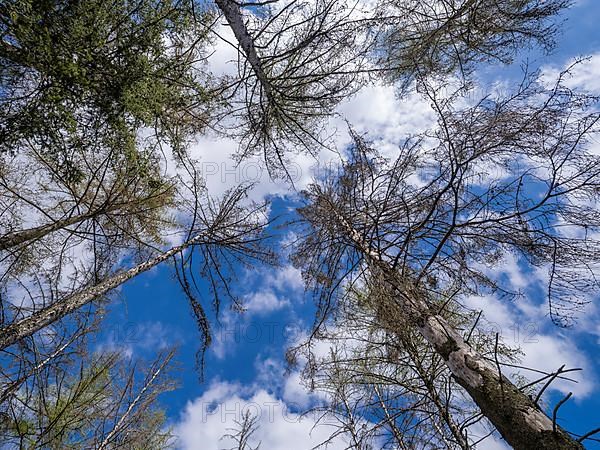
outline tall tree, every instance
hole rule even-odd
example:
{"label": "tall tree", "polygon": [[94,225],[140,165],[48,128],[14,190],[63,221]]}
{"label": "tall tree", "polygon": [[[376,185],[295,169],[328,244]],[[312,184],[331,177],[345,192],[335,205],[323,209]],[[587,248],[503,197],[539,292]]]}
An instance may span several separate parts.
{"label": "tall tree", "polygon": [[70,161],[73,153],[99,142],[134,159],[137,148],[138,134],[144,127],[154,139],[180,149],[190,134],[199,131],[205,125],[208,100],[206,76],[201,71],[202,50],[206,42],[206,28],[200,25],[209,16],[195,13],[193,3],[177,0],[164,2],[116,0],[108,2],[92,0],[55,2],[40,0],[2,2],[0,9],[0,81],[2,88],[0,96],[0,153],[17,153],[24,147],[33,147],[59,162],[65,175],[75,179],[79,176],[79,168]]}
{"label": "tall tree", "polygon": [[336,0],[239,2],[232,0],[214,0],[237,40],[239,55],[238,76],[225,85],[222,93],[234,107],[223,111],[236,119],[234,133],[241,138],[239,159],[262,152],[271,175],[285,175],[289,154],[303,151],[316,156],[321,150],[334,148],[330,138],[334,131],[328,128],[328,119],[335,115],[337,105],[373,80],[400,83],[404,88],[411,89],[413,80],[433,76],[452,76],[460,72],[466,80],[478,63],[490,61],[508,63],[522,47],[537,45],[545,50],[552,49],[557,29],[553,19],[570,4],[570,0],[466,0],[454,1],[380,0],[366,4],[359,2],[341,2]]}
{"label": "tall tree", "polygon": [[[15,317],[12,322],[1,327],[0,349],[4,349],[56,322],[92,302],[101,299],[112,290],[138,275],[188,250],[191,256],[194,248],[198,248],[204,261],[201,265],[203,273],[209,276],[218,302],[218,288],[228,290],[225,268],[233,257],[240,264],[246,259],[271,260],[271,254],[261,246],[262,239],[261,234],[264,226],[263,207],[259,206],[253,210],[249,210],[241,204],[246,194],[246,189],[241,188],[231,192],[217,203],[209,199],[205,205],[196,205],[198,209],[189,238],[180,245],[174,246],[127,270],[120,271],[100,281],[92,280],[90,284],[74,292],[60,297],[46,305],[37,308],[34,302],[31,310],[22,317]],[[186,274],[190,269],[191,263],[190,257],[181,257],[182,285],[191,302],[192,308],[206,340],[209,341],[208,324],[203,309],[193,297]]]}
{"label": "tall tree", "polygon": [[[438,127],[420,138],[406,141],[398,158],[387,163],[358,136],[341,174],[312,185],[305,195],[307,206],[299,210],[310,231],[295,257],[307,277],[322,293],[321,311],[331,308],[331,290],[361,270],[382,281],[393,293],[391,297],[408,325],[418,332],[443,359],[454,377],[510,445],[517,449],[574,449],[582,446],[501,373],[496,363],[480,354],[440,312],[435,305],[443,289],[458,289],[457,296],[502,288],[483,268],[497,265],[505,251],[513,252],[531,267],[542,267],[549,271],[548,292],[549,313],[556,322],[567,322],[577,307],[598,287],[592,269],[597,262],[600,243],[592,235],[600,226],[597,214],[589,212],[585,201],[597,199],[600,159],[586,148],[588,139],[597,130],[598,114],[593,108],[595,99],[577,95],[560,84],[548,89],[529,76],[514,94],[505,98],[487,98],[467,109],[456,108],[453,97],[443,98],[438,90],[422,84],[438,115]],[[586,235],[564,232],[564,226]]]}
{"label": "tall tree", "polygon": [[271,176],[287,176],[288,153],[307,152],[314,155],[328,146],[329,131],[325,127],[326,121],[334,112],[334,106],[362,86],[361,77],[366,62],[367,32],[365,14],[356,3],[328,0],[309,2],[298,1],[241,3],[231,0],[215,0],[216,4],[230,27],[237,41],[240,56],[238,76],[230,81],[223,93],[232,102],[232,107],[224,112],[236,119],[234,132],[241,139],[239,159],[262,153]]}
{"label": "tall tree", "polygon": [[[422,449],[443,448],[464,450],[474,448],[489,435],[487,423],[475,406],[465,400],[463,393],[441,356],[435,352],[418,332],[407,325],[403,314],[389,297],[390,293],[379,280],[367,280],[366,286],[355,286],[344,292],[334,313],[334,320],[312,339],[301,344],[296,350],[307,363],[303,373],[306,384],[329,399],[315,408],[332,431],[329,442],[340,435],[348,436],[357,448]],[[514,366],[518,361],[519,349],[506,347],[502,340],[479,325],[484,323],[483,317],[440,298],[439,312],[457,329],[468,331],[466,340],[483,355],[504,367],[504,363]],[[529,394],[534,394],[534,384],[518,384]],[[329,352],[323,353],[322,348],[329,348]]]}
{"label": "tall tree", "polygon": [[493,62],[510,63],[520,49],[536,45],[545,51],[553,49],[558,28],[556,20],[559,13],[571,4],[571,0],[443,0],[438,2],[413,0],[379,0],[376,5],[375,16],[379,18],[379,31],[375,55],[376,64],[386,79],[397,81],[411,80],[414,76],[437,75],[447,76],[458,72],[467,78],[480,62]]}

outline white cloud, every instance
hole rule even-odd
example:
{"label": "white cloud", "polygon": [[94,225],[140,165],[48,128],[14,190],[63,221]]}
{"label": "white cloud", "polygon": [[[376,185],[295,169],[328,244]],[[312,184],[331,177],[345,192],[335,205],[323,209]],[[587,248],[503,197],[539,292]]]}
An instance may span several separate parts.
{"label": "white cloud", "polygon": [[131,358],[144,352],[154,352],[162,350],[181,342],[182,338],[178,330],[172,330],[167,328],[160,322],[143,322],[139,323],[131,321],[116,322],[108,323],[104,326],[105,338],[97,344],[95,352],[106,352],[117,351],[126,357]]}
{"label": "white cloud", "polygon": [[[236,427],[235,420],[239,420],[244,412],[249,411],[258,417],[258,427],[251,444],[261,443],[261,448],[274,449],[307,450],[325,441],[333,430],[328,425],[318,425],[314,417],[308,416],[301,417],[289,411],[286,402],[256,386],[246,387],[236,383],[213,382],[203,395],[188,403],[174,429],[180,450],[218,450],[232,447],[233,443],[230,439],[221,439],[223,435],[230,433],[232,428]],[[333,450],[344,449],[348,446],[341,438],[336,438],[328,448]]]}
{"label": "white cloud", "polygon": [[256,292],[246,297],[244,302],[244,306],[249,314],[267,314],[274,311],[279,310],[289,305],[291,303],[287,299],[276,295],[273,291],[269,290]]}
{"label": "white cloud", "polygon": [[490,435],[490,425],[485,421],[480,421],[468,427],[468,435],[473,442],[476,442],[483,438],[483,440],[477,444],[476,449],[479,450],[511,450],[511,447],[499,436],[497,432]]}
{"label": "white cloud", "polygon": [[225,75],[235,75],[237,72],[238,50],[237,51],[236,40],[230,27],[226,26],[222,23],[217,26],[213,32],[220,37],[216,39],[212,49],[213,50],[208,59],[208,68],[210,73]]}
{"label": "white cloud", "polygon": [[256,382],[261,385],[270,387],[272,391],[280,388],[281,383],[284,381],[282,375],[285,370],[282,362],[271,357],[263,358],[259,355],[255,358],[254,366],[256,373]]}
{"label": "white cloud", "polygon": [[218,325],[214,327],[210,350],[218,359],[222,359],[231,354],[236,348],[235,344],[239,342],[240,338],[239,336],[241,328],[238,322],[240,315],[230,311],[227,311],[221,315]]}
{"label": "white cloud", "polygon": [[297,405],[301,408],[308,408],[314,401],[315,394],[310,393],[308,389],[302,384],[301,374],[298,372],[294,372],[286,377],[283,390],[283,399],[287,402],[291,404]]}
{"label": "white cloud", "polygon": [[[401,99],[397,96],[393,86],[376,84],[365,87],[355,96],[340,105],[339,112],[360,132],[367,132],[372,136],[392,144],[399,141],[408,135],[412,135],[430,128],[436,121],[436,116],[428,101],[421,95],[415,92],[410,93]],[[397,148],[391,147],[393,154],[397,154]]]}
{"label": "white cloud", "polygon": [[267,282],[273,287],[279,290],[286,291],[295,290],[299,290],[303,288],[304,284],[300,270],[290,265],[287,265],[274,271],[270,271],[267,276],[268,277]]}
{"label": "white cloud", "polygon": [[[570,73],[564,78],[564,83],[567,87],[584,91],[589,93],[596,94],[600,93],[600,78],[598,75],[600,72],[600,53],[594,53],[571,68]],[[577,60],[571,59],[562,68],[552,67],[547,67],[543,69],[543,80],[547,82],[552,83],[559,76],[560,72],[573,64]]]}
{"label": "white cloud", "polygon": [[[247,273],[245,282],[254,284],[257,277],[261,283],[242,298],[245,311],[241,313],[236,311],[228,310],[221,315],[219,325],[215,327],[211,349],[214,355],[220,359],[232,354],[242,340],[251,341],[255,339],[266,339],[268,343],[272,343],[273,333],[283,333],[284,337],[296,336],[297,330],[291,328],[298,325],[297,319],[288,323],[279,320],[275,322],[263,322],[261,318],[275,312],[290,308],[292,304],[289,297],[294,296],[301,297],[303,284],[300,272],[291,266],[285,266],[275,270],[252,271]],[[252,319],[259,319],[256,323],[249,321]]]}

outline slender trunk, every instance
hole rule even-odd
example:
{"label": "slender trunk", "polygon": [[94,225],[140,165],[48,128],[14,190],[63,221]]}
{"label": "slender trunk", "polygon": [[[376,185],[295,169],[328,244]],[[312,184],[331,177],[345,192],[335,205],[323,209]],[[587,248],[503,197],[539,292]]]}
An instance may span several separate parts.
{"label": "slender trunk", "polygon": [[214,0],[218,7],[222,12],[233,32],[247,60],[252,68],[262,87],[269,102],[273,101],[273,94],[270,82],[264,70],[262,62],[256,50],[253,39],[250,35],[244,23],[239,4],[235,1],[231,0]]}
{"label": "slender trunk", "polygon": [[374,389],[379,401],[381,407],[383,411],[385,416],[385,420],[388,424],[394,436],[396,442],[401,448],[401,450],[407,450],[406,444],[404,442],[402,434],[398,428],[395,423],[395,418],[391,416],[391,415],[383,398],[377,384],[375,384]]}
{"label": "slender trunk", "polygon": [[[419,356],[409,344],[404,347],[407,351],[415,366],[415,370],[422,381],[428,392],[431,400],[438,411],[440,417],[449,429],[457,444],[462,450],[469,450],[471,447],[466,438],[461,432],[451,413],[442,400],[440,396],[437,388],[429,378],[426,370],[419,359]],[[443,431],[440,436],[444,437]]]}
{"label": "slender trunk", "polygon": [[27,373],[8,385],[0,394],[0,406],[13,395],[28,378],[37,373],[41,371],[50,361],[56,357],[66,349],[79,335],[78,333],[77,335],[70,339],[65,343],[58,348],[54,352],[41,362],[35,366],[29,371]]}
{"label": "slender trunk", "polygon": [[172,350],[152,373],[151,377],[147,380],[140,391],[129,405],[127,409],[123,414],[110,432],[106,436],[98,448],[98,450],[104,450],[109,447],[111,442],[126,424],[126,422],[136,406],[142,399],[147,390],[151,387],[161,372],[166,366],[172,358],[174,353]]}
{"label": "slender trunk", "polygon": [[134,277],[148,270],[189,247],[200,242],[203,235],[198,235],[183,244],[172,248],[143,263],[123,272],[118,273],[96,285],[85,288],[54,303],[10,325],[0,328],[0,350],[16,343],[26,337],[30,336],[41,329],[73,312]]}
{"label": "slender trunk", "polygon": [[39,239],[50,233],[91,218],[98,214],[101,210],[97,210],[73,216],[47,224],[32,228],[15,232],[8,233],[0,237],[0,251],[9,249],[27,241]]}
{"label": "slender trunk", "polygon": [[398,275],[389,262],[384,260],[381,254],[372,248],[337,210],[335,205],[329,203],[339,223],[355,246],[365,257],[369,265],[379,271],[388,284],[394,288],[394,299],[403,311],[408,324],[416,328],[426,340],[443,359],[457,381],[471,397],[481,411],[500,433],[507,443],[517,450],[584,450],[583,445],[575,440],[565,431],[557,425],[524,393],[498,371],[495,365],[485,359],[465,341],[459,332],[441,316],[432,310],[427,303],[418,293],[408,292],[398,282]]}

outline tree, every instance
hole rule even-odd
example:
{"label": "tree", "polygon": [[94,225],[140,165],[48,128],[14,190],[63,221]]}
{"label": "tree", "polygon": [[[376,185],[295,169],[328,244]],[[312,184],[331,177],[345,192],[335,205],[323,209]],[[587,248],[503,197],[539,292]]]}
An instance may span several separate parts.
{"label": "tree", "polygon": [[[4,349],[37,332],[90,303],[103,297],[113,289],[136,276],[177,255],[188,249],[199,247],[205,260],[203,272],[213,270],[218,274],[210,279],[216,292],[219,287],[227,288],[227,281],[223,276],[221,265],[228,264],[228,258],[235,258],[239,263],[244,258],[269,259],[271,255],[260,247],[261,239],[260,234],[264,225],[260,216],[262,206],[250,212],[239,204],[245,196],[245,189],[239,189],[232,192],[218,203],[214,203],[209,199],[207,204],[198,206],[199,210],[188,239],[182,244],[161,252],[150,259],[127,270],[118,272],[99,282],[95,282],[75,292],[57,299],[48,305],[36,308],[23,318],[16,318],[9,324],[1,327],[0,349]],[[210,338],[208,331],[208,323],[201,307],[193,298],[189,284],[184,276],[181,282],[190,299],[194,313],[208,345]],[[182,258],[183,275],[191,264]],[[219,280],[224,282],[217,286]]]}
{"label": "tree", "polygon": [[260,446],[260,441],[255,447],[251,447],[250,440],[259,427],[258,423],[258,417],[252,414],[250,411],[246,410],[242,415],[240,420],[235,420],[236,427],[228,430],[230,432],[223,435],[220,440],[232,440],[237,445],[231,447],[227,450],[259,450]]}
{"label": "tree", "polygon": [[[215,30],[214,11],[193,1],[29,1],[0,4],[0,153],[3,157],[0,174],[3,265],[0,348],[8,352],[31,344],[34,355],[42,338],[76,317],[84,327],[97,307],[107,301],[113,288],[171,258],[203,337],[202,351],[210,341],[209,321],[196,295],[194,267],[209,280],[218,313],[222,293],[234,299],[229,285],[239,262],[274,260],[262,244],[265,221],[260,208],[244,207],[246,187],[238,188],[216,202],[204,190],[194,164],[185,152],[188,141],[208,126],[240,138],[239,160],[261,151],[272,176],[284,174],[289,152],[305,151],[314,155],[327,146],[327,123],[339,101],[375,78],[417,90],[431,101],[438,116],[438,128],[404,143],[399,157],[391,162],[379,157],[360,136],[354,135],[354,147],[341,172],[310,187],[301,214],[310,232],[295,258],[321,297],[321,322],[335,306],[335,289],[357,281],[377,284],[382,302],[394,315],[374,313],[385,330],[398,340],[431,400],[431,424],[438,439],[464,445],[453,418],[438,407],[439,386],[427,382],[429,366],[423,367],[413,343],[423,344],[510,443],[517,448],[579,448],[572,438],[500,372],[500,364],[462,335],[446,313],[463,294],[503,291],[502,285],[481,268],[494,267],[507,249],[515,252],[528,264],[549,269],[549,311],[554,321],[564,323],[584,300],[575,298],[576,291],[592,292],[596,283],[590,275],[599,255],[597,241],[586,236],[598,228],[597,214],[587,216],[582,201],[597,199],[598,158],[585,151],[586,138],[596,129],[595,99],[575,94],[559,84],[548,90],[529,78],[508,98],[486,98],[470,108],[459,108],[471,73],[481,61],[509,61],[519,49],[534,42],[549,48],[556,30],[550,19],[570,3],[566,0],[375,1],[371,9],[332,0],[243,3],[215,0],[237,41],[240,56],[238,77],[224,77],[217,86],[202,65],[209,37]],[[51,366],[70,344],[67,337],[63,343],[45,352],[41,362],[26,364],[4,391],[10,398],[28,378]],[[462,75],[460,90],[454,95],[442,95],[455,74]],[[566,226],[585,234],[586,239],[560,233]],[[41,175],[32,188],[24,182],[24,174]],[[177,177],[167,178],[165,162],[176,165]],[[398,331],[398,316],[411,330],[408,337]],[[78,258],[80,246],[93,256],[83,262]],[[487,187],[482,181],[489,172],[497,175]],[[355,445],[363,445],[361,432],[355,432]],[[28,211],[35,211],[33,223],[24,220]],[[181,238],[167,246],[171,232]]]}
{"label": "tree", "polygon": [[554,39],[557,32],[555,17],[571,4],[570,0],[526,0],[522,1],[504,0],[466,0],[452,1],[444,0],[438,3],[413,0],[383,0],[378,2],[376,15],[380,21],[380,30],[376,55],[376,65],[382,69],[385,78],[396,81],[405,81],[417,76],[437,75],[447,76],[458,72],[463,76],[469,76],[479,62],[493,62],[510,63],[517,52],[524,47],[536,45],[547,51],[554,47]]}
{"label": "tree", "polygon": [[[150,154],[139,155],[135,164],[128,164],[127,159],[113,150],[103,151],[99,147],[83,151],[70,161],[85,169],[77,182],[62,177],[59,168],[37,151],[25,151],[17,157],[4,157],[4,172],[0,176],[2,211],[0,218],[7,232],[0,238],[0,252],[9,250],[13,254],[25,244],[29,246],[55,232],[69,230],[73,239],[94,235],[90,226],[92,222],[99,228],[107,229],[103,232],[95,231],[106,237],[113,234],[107,228],[114,227],[127,228],[130,234],[138,234],[137,239],[142,240],[141,229],[149,236],[151,228],[156,228],[165,210],[173,205],[175,181],[160,176],[156,162]],[[38,216],[41,224],[24,229],[24,212],[29,222],[35,222]]]}
{"label": "tree", "polygon": [[[216,4],[229,25],[238,43],[240,56],[238,77],[230,82],[223,94],[231,101],[233,108],[225,110],[225,114],[242,122],[233,128],[240,140],[239,160],[262,153],[271,176],[289,176],[286,169],[289,153],[307,152],[314,155],[327,146],[328,132],[325,128],[326,121],[334,112],[334,107],[343,99],[357,90],[362,84],[360,80],[366,55],[364,47],[369,45],[365,39],[366,19],[357,4],[331,0],[241,3],[231,0],[215,0]],[[243,11],[252,11],[249,15]]]}
{"label": "tree", "polygon": [[[448,302],[467,294],[496,291],[502,287],[482,269],[496,265],[506,251],[513,252],[529,265],[547,269],[549,313],[556,322],[568,321],[576,307],[583,303],[581,296],[597,290],[592,269],[598,259],[599,242],[591,235],[600,225],[596,214],[590,214],[585,202],[597,198],[600,161],[587,147],[588,138],[597,130],[598,114],[593,108],[596,99],[575,94],[559,83],[548,89],[528,76],[517,91],[505,98],[486,98],[468,109],[456,108],[453,96],[446,98],[424,82],[420,90],[429,97],[438,116],[438,129],[405,142],[398,158],[387,163],[356,134],[354,146],[340,173],[311,186],[305,194],[306,206],[299,211],[310,231],[295,257],[310,283],[321,291],[321,312],[329,310],[334,289],[362,272],[381,281],[392,293],[391,298],[408,326],[419,332],[445,362],[453,376],[509,444],[518,449],[582,448],[580,444],[543,412],[536,403],[499,372],[498,366],[475,349],[435,306],[444,290],[454,289],[458,292]],[[585,238],[564,233],[564,226],[585,233]]]}
{"label": "tree", "polygon": [[271,176],[288,175],[285,168],[290,153],[306,152],[316,157],[321,150],[332,150],[334,146],[329,138],[334,132],[328,126],[338,104],[372,81],[399,83],[408,91],[415,79],[452,76],[459,72],[466,81],[479,62],[508,62],[523,47],[537,45],[546,51],[552,48],[557,29],[552,19],[570,4],[570,0],[472,0],[429,2],[410,0],[379,0],[367,5],[329,0],[271,2],[238,2],[231,0],[215,0],[216,4],[230,27],[237,42],[240,57],[238,77],[226,84],[222,93],[234,107],[224,110],[224,122],[229,124],[232,115],[239,122],[234,124],[234,135],[241,138],[239,160],[262,152]]}
{"label": "tree", "polygon": [[[426,449],[436,448],[465,449],[473,448],[486,437],[472,431],[472,426],[482,422],[482,415],[465,397],[442,358],[434,351],[420,334],[407,325],[402,314],[390,299],[378,280],[370,280],[363,286],[356,286],[343,293],[333,315],[333,320],[310,341],[295,349],[308,361],[303,373],[305,381],[312,389],[326,395],[328,402],[315,408],[325,423],[334,429],[328,442],[340,435],[349,436],[355,448]],[[502,340],[478,328],[483,318],[455,305],[439,303],[440,312],[455,328],[468,332],[466,340],[484,356],[502,365],[517,363],[519,352],[503,344]],[[315,354],[312,348],[322,348],[328,345],[331,350],[325,354]],[[533,394],[532,385],[518,384],[529,394]]]}
{"label": "tree", "polygon": [[9,402],[3,403],[3,419],[0,432],[4,444],[11,448],[29,448],[70,449],[81,448],[114,449],[118,448],[145,449],[158,449],[169,448],[174,440],[165,425],[164,412],[157,406],[157,398],[160,394],[173,389],[173,383],[163,374],[173,355],[171,351],[161,355],[144,371],[129,365],[122,355],[114,353],[82,355],[81,359],[64,364],[47,366],[21,387]]}
{"label": "tree", "polygon": [[[103,310],[114,287],[167,260],[174,260],[178,277],[202,336],[200,357],[210,342],[209,322],[202,304],[196,297],[196,271],[205,276],[215,296],[213,305],[217,311],[224,293],[236,301],[229,288],[234,265],[273,258],[262,244],[264,221],[263,206],[246,202],[247,186],[238,187],[217,201],[209,196],[185,150],[190,138],[205,128],[213,104],[209,77],[203,70],[204,49],[208,41],[207,26],[213,14],[194,2],[93,2],[10,2],[0,7],[2,42],[0,50],[3,111],[0,115],[1,154],[0,171],[0,221],[4,228],[0,240],[2,271],[0,278],[2,351],[7,377],[1,397],[5,401],[43,370],[55,367],[69,354],[79,332],[84,335]],[[47,349],[46,336],[61,336],[60,343]],[[134,267],[129,270],[118,270],[125,260]]]}
{"label": "tree", "polygon": [[[76,181],[65,178],[58,167],[40,153],[25,150],[15,157],[3,156],[5,165],[0,176],[0,203],[1,207],[0,220],[4,233],[0,238],[1,287],[9,291],[18,286],[25,286],[35,298],[44,290],[47,297],[64,294],[65,289],[77,289],[89,282],[95,282],[107,276],[116,262],[126,254],[142,257],[149,247],[165,245],[164,234],[175,226],[172,214],[176,204],[180,203],[178,183],[174,177],[167,178],[160,174],[158,164],[151,155],[139,155],[135,164],[128,164],[127,159],[111,150],[99,149],[84,149],[70,160],[83,168],[80,179]],[[9,311],[11,301],[6,295],[1,302]]]}
{"label": "tree", "polygon": [[157,2],[152,0],[137,2],[118,0],[107,2],[92,0],[80,2],[29,0],[22,2],[4,2],[0,8],[1,39],[0,54],[1,109],[0,118],[0,153],[18,153],[23,147],[33,147],[56,161],[66,176],[77,179],[79,168],[71,163],[71,156],[83,148],[100,144],[133,158],[138,147],[138,135],[145,126],[150,130],[155,141],[168,143],[176,149],[182,148],[190,134],[197,132],[206,124],[206,114],[209,98],[206,78],[199,69],[206,37],[205,30],[200,24],[210,18],[195,13],[193,3],[180,1]]}

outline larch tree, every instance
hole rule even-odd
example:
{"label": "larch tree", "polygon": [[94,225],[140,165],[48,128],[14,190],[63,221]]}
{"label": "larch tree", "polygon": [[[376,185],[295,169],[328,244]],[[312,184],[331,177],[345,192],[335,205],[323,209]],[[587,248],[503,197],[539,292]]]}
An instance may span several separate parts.
{"label": "larch tree", "polygon": [[[0,5],[0,247],[2,256],[0,348],[9,360],[12,351],[37,358],[15,358],[15,370],[3,385],[3,398],[14,400],[28,379],[54,367],[115,289],[140,274],[170,259],[202,335],[201,354],[210,341],[209,319],[195,292],[197,272],[208,279],[218,311],[222,295],[235,299],[230,286],[239,264],[275,259],[263,242],[267,220],[262,205],[247,205],[248,185],[235,188],[217,200],[206,191],[186,148],[193,138],[208,128],[240,139],[239,161],[261,153],[272,176],[289,176],[285,167],[291,152],[306,152],[314,156],[330,146],[328,122],[340,102],[372,81],[392,83],[401,95],[413,89],[430,100],[439,120],[436,128],[404,142],[396,159],[384,160],[358,134],[342,170],[310,186],[300,213],[309,233],[294,258],[320,297],[320,325],[335,308],[335,293],[355,280],[377,282],[381,309],[371,309],[383,329],[402,345],[402,357],[418,375],[418,386],[428,392],[428,418],[436,439],[467,447],[455,419],[440,408],[440,384],[427,382],[432,366],[421,366],[424,350],[515,449],[581,448],[580,444],[524,392],[501,373],[497,359],[465,337],[447,311],[457,311],[461,296],[504,289],[483,267],[495,267],[505,251],[512,251],[533,267],[548,268],[548,311],[555,322],[563,325],[596,287],[593,271],[600,249],[593,236],[600,224],[599,214],[586,210],[586,203],[597,200],[600,162],[585,146],[597,127],[594,98],[577,95],[559,83],[548,89],[529,76],[508,98],[488,97],[469,107],[460,106],[478,63],[493,61],[508,63],[520,49],[533,44],[551,49],[557,28],[552,19],[571,2],[567,0],[378,0],[367,4],[334,0],[242,2],[215,0],[216,9],[205,3],[174,0],[57,1],[7,1]],[[232,31],[239,57],[237,76],[221,77],[207,72],[205,63],[221,14]],[[44,334],[62,330],[60,343],[44,348]],[[121,429],[119,419],[100,443],[106,448]],[[446,95],[450,79],[462,82],[458,94]],[[399,445],[414,445],[397,427]],[[166,163],[175,165],[177,176],[167,176]],[[356,446],[362,446],[364,435],[355,429]],[[585,238],[564,232],[567,227],[584,234]]]}
{"label": "larch tree", "polygon": [[[101,280],[91,280],[88,284],[72,292],[67,293],[45,304],[38,305],[33,298],[31,311],[22,311],[1,328],[0,348],[4,349],[37,332],[96,300],[102,299],[111,291],[134,277],[155,267],[159,264],[176,257],[181,258],[182,285],[191,302],[192,308],[207,341],[209,340],[208,325],[203,309],[191,294],[187,273],[191,270],[193,251],[197,247],[200,271],[209,277],[218,301],[220,288],[228,291],[227,284],[232,273],[227,270],[233,261],[244,264],[244,260],[272,260],[271,252],[262,246],[262,232],[266,222],[262,205],[258,205],[253,211],[241,204],[246,194],[246,190],[242,188],[233,191],[217,202],[209,198],[204,204],[195,204],[197,213],[188,237],[182,244],[173,246],[165,250],[156,250],[150,258],[126,270],[118,270]],[[187,250],[188,256],[181,255]]]}
{"label": "larch tree", "polygon": [[327,121],[334,113],[334,108],[345,98],[355,92],[364,84],[367,50],[369,44],[366,14],[359,3],[333,0],[240,3],[233,0],[216,0],[215,2],[235,37],[239,55],[237,75],[224,84],[222,94],[232,106],[223,111],[228,124],[232,119],[237,126],[224,131],[239,139],[240,143],[237,159],[241,160],[256,155],[262,156],[272,177],[289,177],[286,167],[290,155],[302,152],[315,156],[322,150],[331,148],[329,138],[332,133],[327,128]]}
{"label": "larch tree", "polygon": [[[588,204],[597,200],[600,160],[590,148],[590,139],[597,130],[598,116],[595,98],[576,94],[562,85],[562,79],[548,88],[529,75],[512,95],[488,97],[469,107],[459,106],[457,99],[423,82],[420,90],[429,97],[438,116],[437,128],[404,142],[397,158],[388,161],[378,156],[360,136],[354,134],[354,144],[339,174],[334,173],[311,186],[305,193],[306,206],[299,211],[310,231],[294,258],[311,284],[321,292],[321,310],[324,315],[333,305],[333,293],[337,287],[363,273],[377,280],[391,292],[389,302],[406,326],[419,333],[443,360],[457,382],[510,445],[517,449],[577,449],[583,446],[543,411],[536,402],[501,373],[495,361],[479,352],[454,325],[441,314],[439,305],[459,301],[463,295],[490,293],[503,289],[501,282],[489,274],[507,251],[514,254],[530,267],[548,270],[547,295],[549,316],[557,323],[564,325],[598,288],[594,275],[600,248],[596,233],[600,226],[597,213],[589,210]],[[395,315],[380,316],[385,328]]]}
{"label": "larch tree", "polygon": [[[303,373],[304,383],[311,389],[325,396],[325,401],[312,409],[319,419],[333,430],[325,444],[341,436],[349,438],[354,448],[417,449],[443,448],[464,450],[474,448],[494,431],[476,407],[468,401],[443,359],[418,332],[407,325],[402,314],[381,281],[367,279],[364,285],[355,283],[340,296],[331,321],[307,342],[303,342],[291,354],[306,361]],[[510,348],[497,335],[486,330],[486,319],[454,303],[442,303],[440,297],[440,313],[454,327],[468,332],[466,340],[483,355],[503,366],[518,364],[520,354],[518,348]],[[533,393],[535,383],[528,385],[521,378],[519,386],[529,394]]]}
{"label": "larch tree", "polygon": [[[238,186],[217,200],[209,195],[185,151],[190,139],[206,127],[213,104],[210,75],[205,72],[204,59],[212,13],[192,2],[96,2],[31,2],[7,2],[0,7],[2,21],[1,76],[2,192],[2,325],[3,347],[22,343],[38,332],[43,332],[86,305],[103,305],[109,292],[124,282],[166,260],[175,260],[179,278],[205,340],[209,340],[207,318],[193,291],[193,267],[207,277],[218,304],[223,292],[228,292],[232,264],[272,257],[260,244],[265,219],[262,206],[249,204],[245,199],[248,186]],[[128,270],[118,270],[124,259],[134,266]]]}
{"label": "larch tree", "polygon": [[121,1],[45,2],[5,2],[0,7],[0,110],[0,338],[0,403],[3,442],[21,448],[167,448],[173,441],[165,429],[165,415],[154,407],[158,378],[172,355],[150,367],[149,377],[140,386],[138,374],[125,370],[119,356],[87,353],[96,332],[105,328],[102,319],[122,283],[162,263],[171,261],[200,333],[198,359],[200,366],[211,336],[207,307],[196,292],[198,275],[204,277],[215,297],[211,305],[218,311],[224,296],[236,301],[230,287],[236,266],[274,259],[262,243],[266,209],[247,200],[248,185],[235,187],[219,198],[210,196],[186,152],[190,140],[205,129],[216,101],[204,63],[211,12],[190,2]]}

